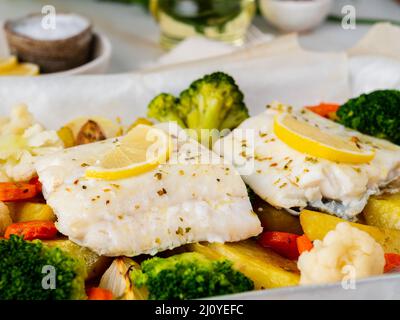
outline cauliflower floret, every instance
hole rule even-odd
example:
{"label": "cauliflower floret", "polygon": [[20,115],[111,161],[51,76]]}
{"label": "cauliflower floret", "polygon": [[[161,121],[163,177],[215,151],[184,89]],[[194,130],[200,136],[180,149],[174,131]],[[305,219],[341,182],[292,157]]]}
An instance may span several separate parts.
{"label": "cauliflower floret", "polygon": [[2,236],[9,225],[12,224],[12,221],[8,207],[2,202],[0,200],[0,235]]}
{"label": "cauliflower floret", "polygon": [[353,268],[355,278],[357,279],[382,274],[384,270],[385,263],[384,252],[382,248],[370,235],[365,232],[353,227],[347,223],[339,223],[335,230],[328,233],[323,240],[314,242],[314,247],[311,251],[302,253],[298,261],[298,267],[301,272],[300,284],[304,285],[309,284],[321,284],[332,283],[341,281],[348,274],[349,266]]}
{"label": "cauliflower floret", "polygon": [[27,139],[27,144],[31,147],[38,147],[51,146],[58,142],[59,138],[56,132],[54,131],[45,131],[43,127],[39,124],[35,124],[27,128],[23,134],[23,138]]}
{"label": "cauliflower floret", "polygon": [[28,181],[36,175],[36,171],[34,167],[34,158],[28,151],[22,150],[20,156],[20,158],[16,161],[12,161],[10,160],[5,163],[3,167],[4,167],[6,174],[8,178],[14,181]]}
{"label": "cauliflower floret", "polygon": [[23,104],[12,107],[9,119],[8,117],[3,117],[0,122],[0,134],[3,135],[15,134],[20,135],[25,131],[25,129],[33,125],[34,123],[34,119],[32,115],[28,110],[27,106]]}
{"label": "cauliflower floret", "polygon": [[12,109],[10,118],[0,118],[0,182],[15,181],[25,181],[29,180],[37,174],[34,168],[34,156],[43,155],[60,150],[63,146],[62,142],[55,131],[45,130],[40,124],[36,123],[33,117],[29,112],[25,105],[18,105]]}

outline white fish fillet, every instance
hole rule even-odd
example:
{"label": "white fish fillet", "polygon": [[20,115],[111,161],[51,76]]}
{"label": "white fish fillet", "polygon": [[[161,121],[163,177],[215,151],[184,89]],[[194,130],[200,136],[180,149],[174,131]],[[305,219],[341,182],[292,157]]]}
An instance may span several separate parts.
{"label": "white fish fillet", "polygon": [[[188,155],[188,144],[175,141],[175,150],[170,159],[174,159],[178,156],[186,159],[186,163],[175,164],[171,161],[148,173],[121,180],[111,181],[85,179],[84,175],[87,165],[93,166],[112,145],[112,140],[67,149],[61,152],[40,158],[36,162],[36,167],[47,202],[58,217],[57,228],[74,242],[89,248],[102,255],[113,256],[135,256],[141,254],[152,254],[188,243],[201,241],[218,242],[230,242],[246,239],[259,234],[262,230],[259,220],[252,210],[245,185],[240,176],[232,166],[223,164],[218,156],[191,139],[189,149],[197,150],[197,155]],[[220,164],[198,164],[195,160],[199,156],[211,157]]]}
{"label": "white fish fillet", "polygon": [[[375,148],[375,158],[370,163],[362,164],[354,164],[338,163],[322,159],[316,159],[293,149],[277,138],[273,129],[274,117],[281,112],[287,112],[284,105],[277,104],[273,106],[268,110],[243,122],[239,127],[226,137],[218,141],[214,146],[214,151],[223,156],[232,163],[244,162],[236,169],[241,173],[244,180],[260,197],[275,207],[283,208],[294,214],[305,207],[315,208],[352,221],[362,211],[371,195],[379,194],[383,189],[387,192],[396,191],[390,183],[400,178],[400,147],[386,141],[367,136],[352,130],[347,129],[340,125],[309,112],[297,112],[295,115],[333,135],[349,139],[357,138],[363,148]],[[241,132],[253,130],[253,139],[243,140]]]}

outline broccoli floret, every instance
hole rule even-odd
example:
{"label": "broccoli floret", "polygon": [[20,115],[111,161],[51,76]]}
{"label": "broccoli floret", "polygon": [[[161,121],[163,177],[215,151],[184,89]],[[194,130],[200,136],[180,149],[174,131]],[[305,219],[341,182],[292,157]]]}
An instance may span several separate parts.
{"label": "broccoli floret", "polygon": [[231,130],[235,128],[250,116],[247,107],[243,104],[238,104],[231,110],[223,121],[220,126],[220,130],[226,129],[230,129]]}
{"label": "broccoli floret", "polygon": [[[9,240],[4,239],[0,240],[0,300],[50,300],[81,299],[85,299],[85,286],[84,279],[86,275],[85,267],[82,262],[71,257],[58,248],[52,248],[44,246],[41,241],[37,240],[30,242],[24,240],[18,236],[12,235]],[[42,280],[46,283],[44,278],[49,274],[43,267],[50,266],[54,267],[55,273],[55,289],[43,289]]]}
{"label": "broccoli floret", "polygon": [[357,98],[352,99],[340,107],[337,113],[338,120],[337,121],[345,126],[375,137],[389,140],[396,144],[400,144],[400,91],[396,90],[380,90],[368,94],[364,94]]}
{"label": "broccoli floret", "polygon": [[178,111],[179,99],[170,94],[162,93],[153,99],[150,103],[148,107],[148,114],[147,112],[148,117],[156,119],[161,122],[177,122],[180,127],[185,128],[186,126],[181,117]]}
{"label": "broccoli floret", "polygon": [[222,72],[216,72],[193,82],[188,89],[184,91],[180,94],[180,99],[168,94],[162,94],[156,97],[148,106],[148,116],[156,119],[161,122],[172,121],[177,121],[184,128],[194,129],[200,138],[200,130],[203,129],[234,129],[242,122],[249,117],[248,109],[244,103],[244,97],[242,93],[232,77]]}
{"label": "broccoli floret", "polygon": [[136,270],[130,274],[133,284],[139,287],[146,286],[149,291],[149,299],[154,300],[176,300],[193,299],[209,297],[248,291],[253,289],[254,285],[252,281],[240,272],[233,269],[231,261],[225,260],[210,260],[201,254],[197,253],[185,253],[166,258],[159,258],[157,257],[146,260],[141,264],[142,270],[140,271]]}
{"label": "broccoli floret", "polygon": [[247,109],[243,101],[244,97],[242,93],[232,77],[222,72],[216,72],[192,83],[190,88],[181,93],[179,106],[181,114],[185,115],[188,128],[199,130],[200,129],[232,129],[239,125],[244,120],[249,117]]}

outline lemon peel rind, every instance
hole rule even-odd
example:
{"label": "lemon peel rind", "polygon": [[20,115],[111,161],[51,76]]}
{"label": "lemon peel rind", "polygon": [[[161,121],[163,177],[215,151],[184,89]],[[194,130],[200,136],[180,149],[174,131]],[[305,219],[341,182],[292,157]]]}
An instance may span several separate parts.
{"label": "lemon peel rind", "polygon": [[16,67],[18,62],[16,56],[10,56],[9,58],[5,59],[2,61],[0,61],[0,75],[2,72],[6,72]]}
{"label": "lemon peel rind", "polygon": [[145,166],[136,166],[132,168],[128,169],[118,170],[107,171],[103,170],[98,170],[90,169],[86,170],[85,175],[86,178],[94,179],[107,180],[107,181],[127,179],[133,176],[137,176],[153,170],[159,166],[159,162],[148,164],[147,162]]}

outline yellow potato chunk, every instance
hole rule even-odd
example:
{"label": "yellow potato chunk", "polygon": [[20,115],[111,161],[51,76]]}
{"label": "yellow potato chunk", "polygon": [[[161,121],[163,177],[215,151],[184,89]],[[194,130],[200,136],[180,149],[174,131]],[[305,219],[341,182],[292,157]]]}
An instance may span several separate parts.
{"label": "yellow potato chunk", "polygon": [[253,209],[257,214],[260,220],[265,231],[275,231],[292,233],[300,235],[303,234],[299,218],[290,214],[284,210],[277,209],[261,199],[257,197],[257,199],[253,203]]}
{"label": "yellow potato chunk", "polygon": [[57,132],[57,133],[59,137],[62,141],[64,145],[65,148],[69,148],[75,146],[75,139],[72,130],[68,127],[61,127]]}
{"label": "yellow potato chunk", "polygon": [[12,224],[12,217],[11,219],[9,208],[2,202],[0,202],[0,236],[3,236],[4,234],[4,233],[9,225]]}
{"label": "yellow potato chunk", "polygon": [[13,207],[13,222],[39,221],[55,221],[56,217],[53,211],[50,206],[41,203],[25,202],[15,203]]}
{"label": "yellow potato chunk", "polygon": [[369,200],[367,205],[364,210],[364,216],[367,224],[375,226],[380,228],[395,229],[400,230],[400,193],[371,197]]}
{"label": "yellow potato chunk", "polygon": [[[300,221],[305,234],[307,235],[310,240],[323,240],[323,239],[327,233],[335,229],[337,224],[348,221],[330,215],[308,210],[303,210],[300,215]],[[392,229],[382,229],[372,226],[355,223],[349,223],[354,227],[366,232],[376,240],[383,248],[386,253],[400,253],[400,231]]]}
{"label": "yellow potato chunk", "polygon": [[48,246],[57,247],[66,252],[76,259],[83,259],[84,263],[86,267],[87,276],[86,280],[88,280],[101,276],[111,263],[112,259],[108,257],[100,256],[94,252],[87,248],[80,246],[69,240],[49,240],[42,242]]}
{"label": "yellow potato chunk", "polygon": [[261,247],[253,241],[249,240],[243,242],[220,244],[222,243],[202,244],[195,244],[189,245],[189,249],[203,254],[211,259],[217,259],[224,258],[233,262],[234,268],[240,271],[253,281],[257,290],[269,288],[274,288],[298,285],[300,276],[295,262],[282,257],[270,250]]}

